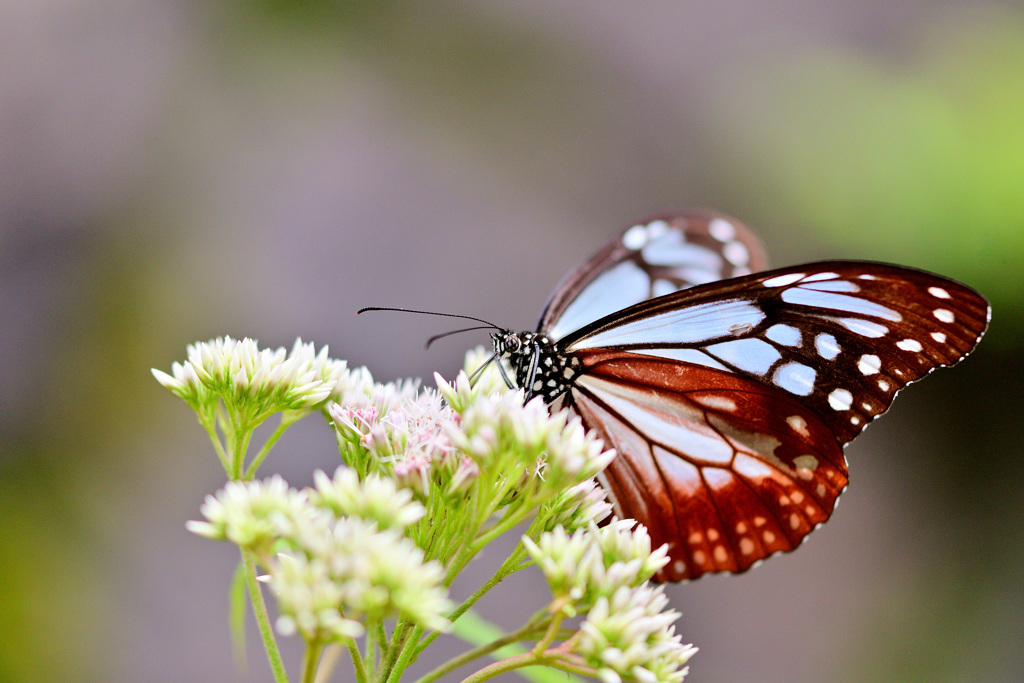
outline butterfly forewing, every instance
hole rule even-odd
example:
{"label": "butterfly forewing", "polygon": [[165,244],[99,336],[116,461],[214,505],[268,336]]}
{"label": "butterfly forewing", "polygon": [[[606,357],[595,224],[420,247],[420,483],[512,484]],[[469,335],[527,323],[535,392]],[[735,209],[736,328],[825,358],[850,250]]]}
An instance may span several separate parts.
{"label": "butterfly forewing", "polygon": [[660,215],[634,225],[596,254],[583,266],[571,272],[559,286],[545,308],[537,328],[556,340],[593,321],[648,299],[697,285],[756,272],[766,267],[766,259],[760,242],[750,230],[733,218],[709,211],[691,211],[686,213]]}
{"label": "butterfly forewing", "polygon": [[777,270],[697,287],[641,303],[580,329],[561,341],[569,354],[594,349],[627,351],[694,364],[736,374],[785,392],[815,412],[842,444],[850,441],[872,420],[887,409],[899,389],[938,367],[954,364],[974,348],[987,326],[989,305],[978,293],[949,279],[902,267],[860,262],[825,262]]}

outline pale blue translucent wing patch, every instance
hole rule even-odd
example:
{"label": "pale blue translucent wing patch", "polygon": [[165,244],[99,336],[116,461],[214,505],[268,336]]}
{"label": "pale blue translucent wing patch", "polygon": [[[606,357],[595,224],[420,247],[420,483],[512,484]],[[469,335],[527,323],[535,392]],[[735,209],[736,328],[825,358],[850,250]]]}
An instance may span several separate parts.
{"label": "pale blue translucent wing patch", "polygon": [[630,227],[582,266],[570,273],[556,289],[544,310],[538,328],[550,338],[557,340],[593,321],[648,299],[662,296],[690,287],[757,272],[767,267],[764,250],[752,232],[736,220],[714,212],[693,211],[685,213],[661,215]]}

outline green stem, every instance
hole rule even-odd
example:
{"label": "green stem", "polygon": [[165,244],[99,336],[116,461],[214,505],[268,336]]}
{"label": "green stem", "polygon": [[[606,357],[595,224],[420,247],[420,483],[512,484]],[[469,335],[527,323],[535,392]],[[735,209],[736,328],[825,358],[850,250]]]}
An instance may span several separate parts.
{"label": "green stem", "polygon": [[326,647],[315,677],[314,683],[325,683],[329,680],[334,669],[341,656],[343,649],[340,644],[335,643]]}
{"label": "green stem", "polygon": [[545,663],[532,652],[528,652],[493,663],[479,670],[470,676],[463,679],[462,683],[482,683],[502,673],[504,673],[529,666]]}
{"label": "green stem", "polygon": [[[416,646],[425,629],[421,625],[416,625],[410,634],[406,633],[400,644],[398,655],[393,668],[388,675],[387,681],[397,683],[407,667],[414,661],[418,654]],[[391,649],[395,648],[394,642]]]}
{"label": "green stem", "polygon": [[247,425],[239,424],[233,424],[233,432],[229,438],[232,452],[231,457],[231,470],[230,479],[236,481],[242,478],[244,461],[245,454],[248,448],[252,434],[252,430]]}
{"label": "green stem", "polygon": [[242,549],[242,556],[245,567],[246,582],[258,627],[274,678],[276,683],[287,683],[288,679],[274,635],[260,585],[257,579],[257,570],[253,552],[248,549]]}
{"label": "green stem", "polygon": [[538,641],[532,651],[539,658],[544,651],[555,639],[558,636],[561,624],[565,617],[560,613],[556,613],[549,624],[546,632],[542,639]]}
{"label": "green stem", "polygon": [[252,479],[260,465],[267,456],[272,448],[284,433],[294,422],[294,420],[286,421],[282,416],[282,421],[272,434],[263,445],[245,472],[244,479],[248,481]]}
{"label": "green stem", "polygon": [[403,650],[411,628],[413,624],[404,618],[400,618],[394,629],[392,639],[385,658],[379,672],[377,680],[384,681],[390,680],[395,665],[401,650]]}
{"label": "green stem", "polygon": [[211,422],[200,417],[200,421],[204,429],[207,433],[226,473],[229,477],[231,472],[230,465],[230,461],[218,434],[216,428],[215,421]]}
{"label": "green stem", "polygon": [[308,642],[303,659],[303,664],[302,683],[314,683],[315,681],[318,664],[323,647],[322,643],[318,641]]}
{"label": "green stem", "polygon": [[415,683],[429,683],[469,662],[509,645],[529,638],[536,629],[536,625],[529,623],[518,631],[502,637],[485,645],[475,648],[454,658],[420,678]]}
{"label": "green stem", "polygon": [[[456,621],[488,592],[505,578],[524,567],[516,566],[520,561],[525,551],[520,543],[509,558],[502,564],[492,577],[452,612],[446,617],[452,622]],[[416,651],[417,656],[441,634],[435,631],[431,633],[418,644]]]}
{"label": "green stem", "polygon": [[[374,633],[376,640],[378,651],[377,658],[382,653],[386,652],[388,647],[388,638],[385,625],[382,621],[378,621]],[[373,664],[376,668],[376,659]]]}
{"label": "green stem", "polygon": [[358,683],[368,683],[369,681],[364,661],[360,653],[355,639],[350,638],[346,639],[348,648],[351,656],[356,677]]}

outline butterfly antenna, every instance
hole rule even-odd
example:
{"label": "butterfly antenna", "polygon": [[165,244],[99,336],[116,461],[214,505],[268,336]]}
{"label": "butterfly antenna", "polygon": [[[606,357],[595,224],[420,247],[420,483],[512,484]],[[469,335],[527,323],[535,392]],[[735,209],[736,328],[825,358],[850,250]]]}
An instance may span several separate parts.
{"label": "butterfly antenna", "polygon": [[488,327],[498,330],[504,329],[488,321],[476,317],[465,315],[410,309],[395,307],[376,307],[372,306],[362,308],[357,311],[357,315],[370,311],[386,311],[407,312],[426,315],[466,319],[482,323]]}
{"label": "butterfly antenna", "polygon": [[491,326],[475,326],[473,327],[465,328],[447,332],[432,336],[427,340],[425,348],[429,349],[433,342],[443,338],[463,332],[484,329],[490,329]]}

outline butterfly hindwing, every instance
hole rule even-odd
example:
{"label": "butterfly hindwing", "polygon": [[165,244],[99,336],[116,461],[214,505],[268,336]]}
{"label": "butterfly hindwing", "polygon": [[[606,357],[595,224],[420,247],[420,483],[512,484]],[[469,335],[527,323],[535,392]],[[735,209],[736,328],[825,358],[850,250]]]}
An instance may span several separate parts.
{"label": "butterfly hindwing", "polygon": [[555,291],[541,316],[539,327],[553,339],[557,339],[597,319],[645,300],[704,283],[743,275],[763,269],[766,264],[764,250],[753,232],[731,217],[708,211],[689,211],[684,213],[659,215],[630,227],[582,266],[571,272]]}
{"label": "butterfly hindwing", "polygon": [[708,572],[745,570],[773,553],[794,549],[811,530],[827,520],[846,485],[848,471],[839,445],[826,425],[796,399],[776,389],[727,372],[625,352],[592,351],[579,354],[586,370],[572,389],[572,403],[589,429],[596,430],[618,454],[601,478],[611,494],[619,516],[636,518],[646,525],[655,545],[667,542],[671,561],[657,578],[662,581],[689,580]]}

